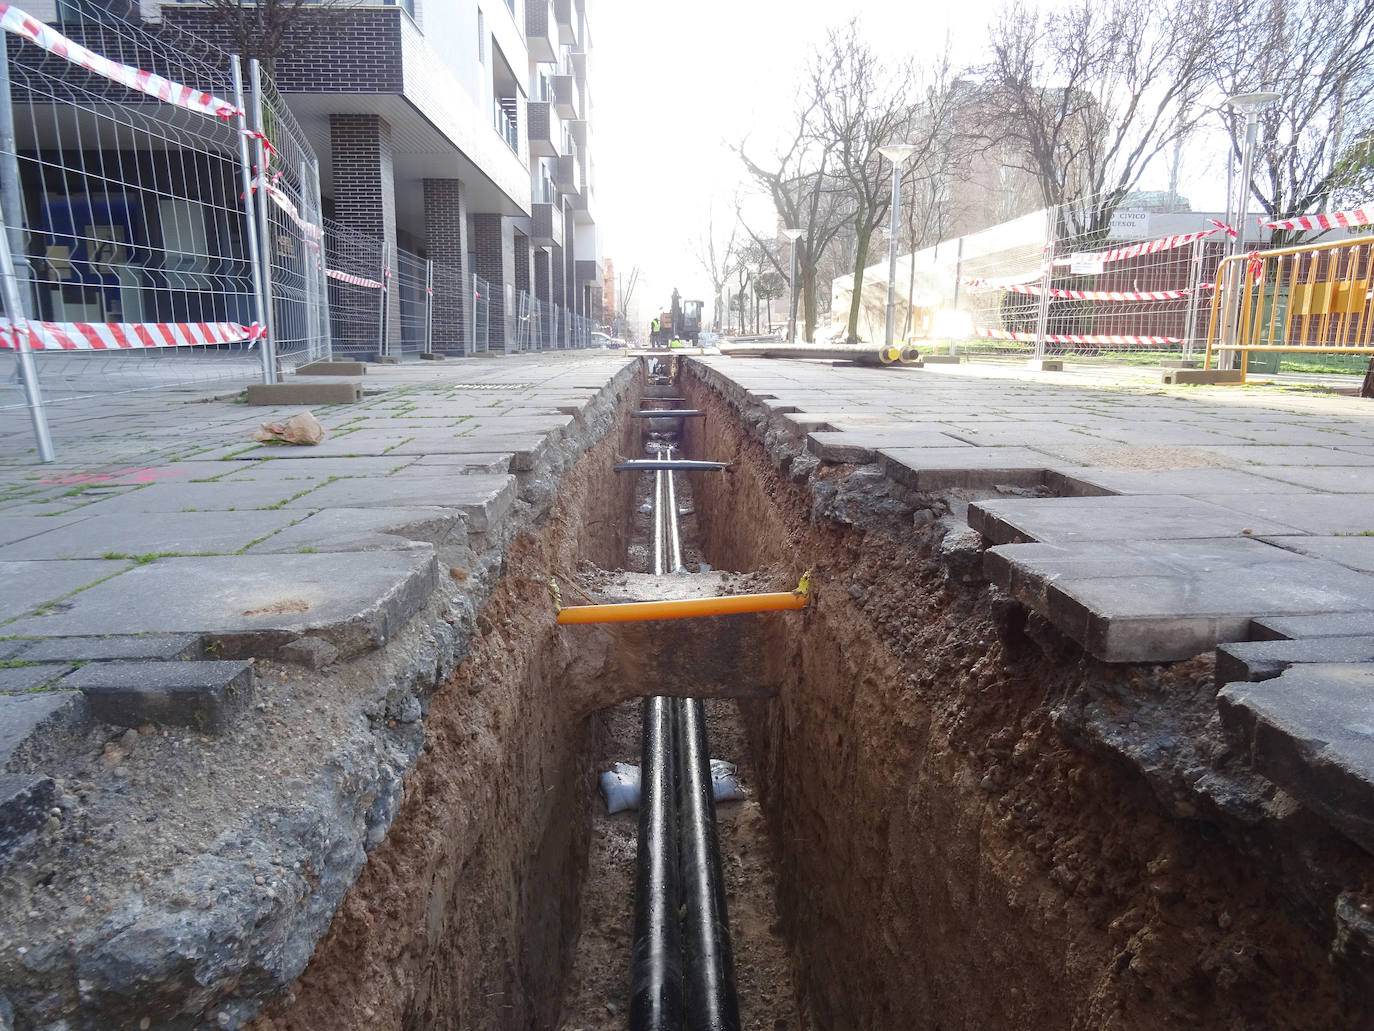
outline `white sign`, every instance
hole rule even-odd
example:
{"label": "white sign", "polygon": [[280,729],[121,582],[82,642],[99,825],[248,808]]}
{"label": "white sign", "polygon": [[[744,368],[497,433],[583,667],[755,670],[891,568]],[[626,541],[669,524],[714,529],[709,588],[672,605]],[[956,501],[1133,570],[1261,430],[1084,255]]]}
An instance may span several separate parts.
{"label": "white sign", "polygon": [[1149,237],[1149,229],[1150,213],[1141,211],[1118,211],[1113,214],[1110,225],[1110,238],[1114,240],[1129,239],[1144,239]]}
{"label": "white sign", "polygon": [[1090,253],[1081,252],[1071,255],[1071,273],[1077,275],[1094,275],[1101,274],[1104,270],[1104,262],[1100,260],[1094,260]]}

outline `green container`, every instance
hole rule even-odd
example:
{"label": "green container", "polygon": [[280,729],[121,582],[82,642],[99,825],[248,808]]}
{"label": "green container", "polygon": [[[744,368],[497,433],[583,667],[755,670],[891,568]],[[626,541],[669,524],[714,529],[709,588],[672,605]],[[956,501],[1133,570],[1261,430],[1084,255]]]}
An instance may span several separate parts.
{"label": "green container", "polygon": [[[1274,327],[1274,336],[1264,342],[1276,345],[1284,344],[1286,337],[1286,317],[1289,289],[1286,284],[1278,285],[1266,284],[1257,298],[1252,296],[1252,303],[1247,318],[1254,319],[1255,305],[1259,304],[1259,338],[1265,338],[1272,320]],[[1280,370],[1280,365],[1284,352],[1274,351],[1251,351],[1248,356],[1247,369],[1248,373],[1277,374]]]}

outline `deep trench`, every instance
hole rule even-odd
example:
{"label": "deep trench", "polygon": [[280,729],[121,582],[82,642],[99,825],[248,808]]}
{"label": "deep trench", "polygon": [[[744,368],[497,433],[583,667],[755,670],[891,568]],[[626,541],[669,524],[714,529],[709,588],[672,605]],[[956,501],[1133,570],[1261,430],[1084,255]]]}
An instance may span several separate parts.
{"label": "deep trench", "polygon": [[[775,694],[710,703],[712,752],[740,763],[751,801],[719,809],[737,957],[750,958],[744,936],[758,935],[759,969],[737,971],[743,1026],[756,1029],[1145,1028],[1354,1028],[1374,1025],[1369,956],[1333,946],[1329,910],[1340,887],[1374,888],[1370,858],[1302,812],[1243,826],[1211,813],[1182,818],[1136,768],[1078,738],[1065,715],[1085,693],[1121,704],[1132,694],[1186,708],[1209,691],[1210,659],[1159,667],[1106,667],[999,596],[970,568],[939,549],[959,498],[906,495],[861,470],[815,466],[799,448],[769,437],[767,419],[728,400],[710,370],[685,362],[674,389],[707,418],[684,423],[685,455],[732,462],[727,474],[689,473],[688,560],[753,574],[785,591],[814,566],[815,602],[805,613],[750,617]],[[642,485],[609,471],[616,460],[642,456],[642,427],[628,417],[648,384],[642,375],[613,430],[565,472],[548,522],[514,542],[467,661],[431,703],[424,757],[406,781],[406,802],[289,998],[266,1010],[259,1031],[316,1028],[624,1028],[627,1014],[633,892],[594,885],[605,867],[633,865],[633,817],[606,818],[595,779],[612,759],[638,761],[637,686],[620,682],[612,634],[560,632],[550,621],[549,576],[593,590],[608,571],[642,569]]]}

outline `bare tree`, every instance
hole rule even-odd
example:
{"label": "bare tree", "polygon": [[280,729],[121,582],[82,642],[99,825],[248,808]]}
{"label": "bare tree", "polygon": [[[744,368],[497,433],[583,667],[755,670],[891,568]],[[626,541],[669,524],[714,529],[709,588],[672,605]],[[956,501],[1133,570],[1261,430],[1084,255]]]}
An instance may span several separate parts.
{"label": "bare tree", "polygon": [[[829,245],[848,217],[848,206],[844,190],[830,173],[828,150],[817,142],[816,114],[818,103],[814,95],[804,99],[795,114],[785,142],[770,159],[753,158],[746,152],[747,138],[734,148],[756,186],[770,196],[779,222],[785,227],[801,229],[802,235],[795,243],[804,341],[814,340],[817,317],[817,284],[818,268]],[[747,231],[756,244],[763,246],[763,240],[751,230]],[[790,280],[792,275],[789,250],[789,266],[783,274]]]}
{"label": "bare tree", "polygon": [[[1215,58],[1216,84],[1225,95],[1270,91],[1281,95],[1276,104],[1260,116],[1260,139],[1256,154],[1256,172],[1248,188],[1268,216],[1277,217],[1324,210],[1344,189],[1352,193],[1368,175],[1369,142],[1374,131],[1374,0],[1334,3],[1329,0],[1224,0],[1223,34]],[[1222,106],[1221,115],[1231,134],[1233,154],[1239,159],[1243,145],[1244,117]],[[1302,231],[1276,235],[1276,245],[1301,239]]]}
{"label": "bare tree", "polygon": [[315,35],[327,25],[330,10],[355,7],[359,0],[205,0],[206,4],[229,31],[234,49],[246,59],[258,59],[269,76],[275,75],[276,60],[288,50],[300,50],[308,47]]}
{"label": "bare tree", "polygon": [[737,219],[731,222],[728,237],[722,239],[716,228],[713,204],[708,212],[706,227],[692,245],[693,255],[711,280],[713,293],[713,312],[717,321],[717,330],[723,330],[722,305],[726,284],[735,271],[738,261],[740,223]]}
{"label": "bare tree", "polygon": [[1015,0],[1002,9],[989,34],[989,61],[984,70],[991,141],[1006,141],[1023,168],[1038,180],[1045,205],[1061,210],[1061,230],[1087,242],[1105,233],[1122,198],[1136,186],[1152,161],[1190,131],[1205,112],[1199,102],[1208,85],[1214,55],[1209,0],[1080,0],[1043,12],[1025,0]]}
{"label": "bare tree", "polygon": [[624,336],[628,322],[628,315],[633,294],[638,282],[640,274],[640,267],[636,265],[631,268],[628,276],[617,272],[616,293],[615,327],[617,336]]}

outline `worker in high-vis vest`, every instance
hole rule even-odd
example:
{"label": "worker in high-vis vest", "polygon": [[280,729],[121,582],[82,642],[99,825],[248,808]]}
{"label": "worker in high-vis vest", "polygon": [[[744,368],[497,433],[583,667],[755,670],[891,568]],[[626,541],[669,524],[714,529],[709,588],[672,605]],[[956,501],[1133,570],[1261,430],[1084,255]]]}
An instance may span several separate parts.
{"label": "worker in high-vis vest", "polygon": [[651,320],[650,331],[650,346],[655,347],[659,345],[660,324],[659,319],[656,317]]}

